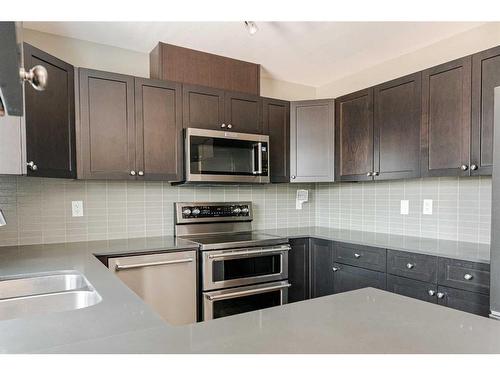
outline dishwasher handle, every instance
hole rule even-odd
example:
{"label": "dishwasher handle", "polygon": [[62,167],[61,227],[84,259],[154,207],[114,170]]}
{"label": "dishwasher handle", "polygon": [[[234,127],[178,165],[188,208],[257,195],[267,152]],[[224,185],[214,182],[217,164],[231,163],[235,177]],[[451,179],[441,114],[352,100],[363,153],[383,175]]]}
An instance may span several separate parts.
{"label": "dishwasher handle", "polygon": [[195,259],[191,258],[185,258],[187,259],[182,259],[166,261],[149,262],[133,264],[125,265],[121,265],[117,264],[115,267],[115,271],[119,271],[124,270],[140,268],[152,266],[168,265],[175,264],[188,263],[193,261]]}

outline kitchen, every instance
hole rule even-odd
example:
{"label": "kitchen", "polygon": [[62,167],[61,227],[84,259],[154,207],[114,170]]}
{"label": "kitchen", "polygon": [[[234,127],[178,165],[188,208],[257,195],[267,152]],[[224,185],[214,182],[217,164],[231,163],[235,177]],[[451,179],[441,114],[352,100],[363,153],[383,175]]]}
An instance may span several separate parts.
{"label": "kitchen", "polygon": [[[4,353],[211,353],[448,354],[500,352],[500,307],[499,258],[494,229],[498,224],[496,186],[497,153],[493,140],[494,134],[495,88],[500,85],[500,24],[496,22],[319,23],[246,21],[222,23],[155,23],[1,22],[2,45],[14,44],[13,68],[3,63],[1,77],[3,115],[0,119],[0,352]],[[339,59],[347,50],[310,51],[299,44],[306,40],[328,41],[334,31],[354,42],[349,53],[364,49],[379,64]],[[279,46],[281,54],[302,56],[286,64],[274,54],[266,60],[266,50],[278,48],[277,32],[296,36],[298,43]],[[22,50],[23,84],[4,78],[21,66],[15,55]],[[387,39],[384,48],[372,47],[369,36]],[[334,77],[325,77],[324,68],[335,63],[339,71]],[[11,87],[24,90],[18,102],[11,98]],[[220,46],[223,35],[234,35],[235,42]],[[246,59],[242,41],[253,46]],[[313,63],[303,65],[308,53]]]}

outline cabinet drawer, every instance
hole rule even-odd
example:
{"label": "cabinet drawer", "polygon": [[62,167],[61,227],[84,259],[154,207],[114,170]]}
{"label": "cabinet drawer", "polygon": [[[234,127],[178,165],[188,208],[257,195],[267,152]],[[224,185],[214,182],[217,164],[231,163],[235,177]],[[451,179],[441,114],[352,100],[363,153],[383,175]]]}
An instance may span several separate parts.
{"label": "cabinet drawer", "polygon": [[446,258],[439,258],[438,263],[438,284],[468,291],[489,294],[490,280],[490,266],[486,264],[458,260]]}
{"label": "cabinet drawer", "polygon": [[372,287],[384,290],[386,289],[386,273],[366,269],[358,267],[354,267],[338,263],[334,263],[333,269],[334,279],[334,293],[339,293],[368,287]]}
{"label": "cabinet drawer", "polygon": [[484,294],[444,287],[438,286],[438,304],[463,311],[484,316],[489,316],[489,296]]}
{"label": "cabinet drawer", "polygon": [[386,250],[384,249],[352,244],[340,243],[335,243],[336,252],[335,257],[335,261],[341,263],[370,269],[385,272],[386,268]]}
{"label": "cabinet drawer", "polygon": [[432,283],[437,283],[437,257],[400,251],[388,250],[387,255],[387,272],[395,275]]}
{"label": "cabinet drawer", "polygon": [[397,276],[391,275],[387,275],[387,290],[394,293],[433,303],[437,303],[437,285],[420,281]]}

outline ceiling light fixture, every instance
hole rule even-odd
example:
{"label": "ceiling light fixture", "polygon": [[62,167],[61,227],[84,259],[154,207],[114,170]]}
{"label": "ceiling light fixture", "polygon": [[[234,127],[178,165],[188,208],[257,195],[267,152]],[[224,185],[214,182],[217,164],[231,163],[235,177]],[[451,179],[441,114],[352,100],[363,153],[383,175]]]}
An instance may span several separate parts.
{"label": "ceiling light fixture", "polygon": [[258,30],[258,28],[255,22],[253,21],[244,21],[245,26],[250,35],[254,35]]}

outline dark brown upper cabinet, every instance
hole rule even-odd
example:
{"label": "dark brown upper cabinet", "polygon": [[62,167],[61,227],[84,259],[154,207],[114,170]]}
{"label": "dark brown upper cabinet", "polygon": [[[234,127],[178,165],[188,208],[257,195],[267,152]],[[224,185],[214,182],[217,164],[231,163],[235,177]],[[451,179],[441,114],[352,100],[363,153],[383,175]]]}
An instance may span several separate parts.
{"label": "dark brown upper cabinet", "polygon": [[422,118],[421,141],[421,176],[464,176],[469,175],[471,118],[471,57],[469,56],[440,65],[423,71],[422,76]]}
{"label": "dark brown upper cabinet", "polygon": [[80,106],[80,149],[79,178],[88,179],[135,179],[135,158],[136,154],[135,145],[134,90],[134,77],[119,74],[85,69],[79,69]]}
{"label": "dark brown upper cabinet", "polygon": [[472,56],[472,122],[470,171],[471,175],[491,175],[493,162],[493,126],[494,104],[494,88],[500,85],[500,47],[496,47],[476,54]]}
{"label": "dark brown upper cabinet", "polygon": [[127,75],[84,69],[79,70],[80,106],[80,160],[79,178],[88,179],[132,179],[151,180],[179,180],[182,176],[181,152],[182,142],[182,104],[181,85],[176,83],[136,78]]}
{"label": "dark brown upper cabinet", "polygon": [[74,66],[28,44],[24,44],[24,61],[26,70],[36,65],[43,65],[48,71],[48,83],[45,91],[37,91],[26,85],[25,96],[26,148],[28,165],[27,174],[31,176],[65,178],[76,178],[75,117]]}
{"label": "dark brown upper cabinet", "polygon": [[224,91],[207,87],[188,85],[183,85],[183,128],[199,128],[217,130],[222,130],[222,124],[224,124]]}
{"label": "dark brown upper cabinet", "polygon": [[269,135],[270,139],[270,144],[269,148],[270,154],[270,178],[272,183],[284,183],[290,181],[290,116],[290,102],[268,98],[262,98],[263,128],[265,134]]}
{"label": "dark brown upper cabinet", "polygon": [[262,104],[260,96],[233,92],[225,92],[225,121],[226,127],[235,132],[261,134],[262,132]]}
{"label": "dark brown upper cabinet", "polygon": [[135,83],[136,168],[138,176],[150,180],[156,180],[177,181],[182,179],[182,157],[182,91],[181,84],[172,82],[146,79],[136,78]]}
{"label": "dark brown upper cabinet", "polygon": [[393,179],[418,177],[420,173],[420,132],[421,110],[421,72],[375,86],[374,91],[374,179]]}
{"label": "dark brown upper cabinet", "polygon": [[150,70],[151,78],[164,80],[175,81],[192,85],[199,85],[229,91],[234,91],[256,95],[260,95],[260,65],[178,46],[168,44],[160,42],[153,50],[150,54]]}
{"label": "dark brown upper cabinet", "polygon": [[374,171],[374,149],[373,104],[373,89],[370,88],[343,96],[335,100],[335,168],[336,180],[341,181],[355,181],[372,180],[372,175]]}

